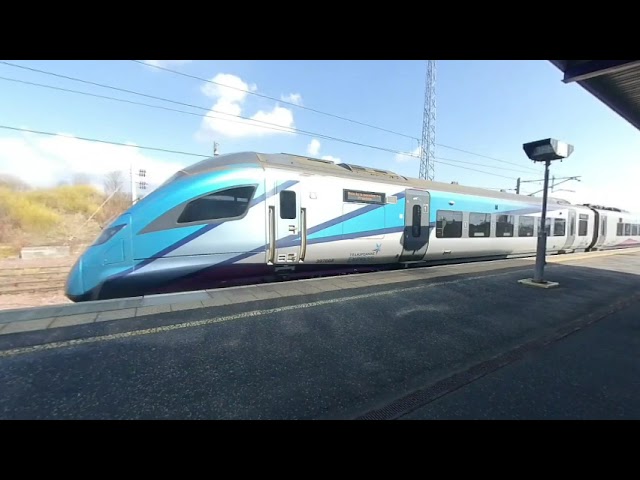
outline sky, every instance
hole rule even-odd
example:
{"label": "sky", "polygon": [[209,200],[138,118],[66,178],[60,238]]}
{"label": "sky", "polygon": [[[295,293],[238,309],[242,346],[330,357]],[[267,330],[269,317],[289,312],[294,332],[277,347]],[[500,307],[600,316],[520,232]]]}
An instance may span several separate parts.
{"label": "sky", "polygon": [[[419,160],[405,154],[417,154],[422,130],[426,64],[424,60],[410,61],[261,61],[157,60],[35,61],[10,60],[0,64],[0,174],[14,175],[36,187],[49,187],[69,180],[76,173],[85,173],[98,186],[107,172],[145,169],[152,188],[181,168],[212,154],[215,141],[221,154],[241,151],[284,152],[385,169],[411,177],[419,177]],[[640,135],[636,129],[578,85],[562,83],[562,73],[547,60],[438,60],[436,88],[436,149],[435,180],[494,189],[514,189],[519,176],[522,180],[521,192],[533,193],[542,189],[542,185],[543,169],[529,160],[521,147],[526,142],[551,137],[571,143],[576,149],[567,160],[552,163],[551,176],[581,176],[560,186],[550,195],[578,203],[596,203],[640,212],[640,198],[635,193],[640,171]],[[62,88],[163,107],[159,108],[70,93]],[[79,137],[125,144],[129,146],[83,141]],[[45,135],[7,129],[3,126],[55,134]],[[143,146],[192,154],[160,152]],[[189,76],[155,68],[165,67]]]}

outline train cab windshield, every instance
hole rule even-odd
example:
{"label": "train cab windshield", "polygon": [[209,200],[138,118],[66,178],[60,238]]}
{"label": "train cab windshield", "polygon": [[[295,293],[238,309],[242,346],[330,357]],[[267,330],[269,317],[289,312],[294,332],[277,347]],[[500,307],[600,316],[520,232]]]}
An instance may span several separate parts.
{"label": "train cab windshield", "polygon": [[244,215],[248,209],[249,203],[255,191],[256,186],[242,186],[228,189],[207,195],[194,200],[187,204],[178,219],[178,223],[186,223],[217,219],[234,218]]}

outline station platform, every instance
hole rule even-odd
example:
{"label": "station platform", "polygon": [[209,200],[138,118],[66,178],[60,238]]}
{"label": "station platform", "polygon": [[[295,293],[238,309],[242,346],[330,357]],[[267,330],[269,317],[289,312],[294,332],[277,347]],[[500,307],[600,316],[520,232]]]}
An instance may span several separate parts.
{"label": "station platform", "polygon": [[[640,340],[635,337],[640,313],[640,249],[548,256],[545,278],[560,283],[555,289],[539,289],[517,283],[533,274],[534,258],[505,260],[372,273],[233,288],[1,312],[0,323],[0,418],[60,419],[69,418],[354,419],[483,418],[640,418],[640,375],[634,358]],[[552,400],[560,391],[566,396],[563,408],[554,409]],[[579,409],[570,404],[583,394]]]}

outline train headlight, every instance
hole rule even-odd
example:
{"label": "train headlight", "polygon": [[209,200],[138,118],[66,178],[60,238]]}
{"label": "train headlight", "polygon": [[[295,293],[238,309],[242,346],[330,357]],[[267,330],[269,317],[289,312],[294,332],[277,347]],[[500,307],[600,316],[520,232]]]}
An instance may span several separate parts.
{"label": "train headlight", "polygon": [[125,224],[122,224],[111,227],[104,230],[103,231],[93,244],[93,246],[101,245],[109,240],[117,233],[127,225]]}

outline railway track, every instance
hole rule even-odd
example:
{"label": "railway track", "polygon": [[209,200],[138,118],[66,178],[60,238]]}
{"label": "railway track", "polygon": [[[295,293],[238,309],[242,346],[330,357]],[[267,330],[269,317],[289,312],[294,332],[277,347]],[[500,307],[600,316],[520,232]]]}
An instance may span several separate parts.
{"label": "railway track", "polygon": [[66,278],[71,266],[65,265],[63,266],[23,267],[13,267],[0,270],[0,295],[5,295],[27,293],[49,292],[62,291],[64,288]]}

